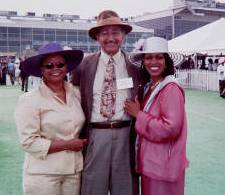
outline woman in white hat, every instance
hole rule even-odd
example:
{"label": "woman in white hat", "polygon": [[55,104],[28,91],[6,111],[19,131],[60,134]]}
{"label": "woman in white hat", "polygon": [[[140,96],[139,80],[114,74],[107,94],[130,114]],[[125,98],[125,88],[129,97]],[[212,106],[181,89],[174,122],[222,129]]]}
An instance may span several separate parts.
{"label": "woman in white hat", "polygon": [[84,114],[80,104],[80,94],[79,89],[64,81],[66,74],[78,66],[83,58],[83,52],[80,50],[64,50],[58,43],[50,43],[40,48],[38,55],[28,58],[23,63],[23,68],[26,73],[33,76],[42,77],[43,83],[36,89],[20,96],[15,113],[16,124],[21,144],[25,152],[25,156],[23,176],[23,189],[25,195],[80,195],[80,186],[81,172],[83,168],[83,163],[82,150],[87,141],[86,139],[79,139],[80,132],[85,120]]}
{"label": "woman in white hat", "polygon": [[185,169],[188,165],[188,161],[186,158],[186,149],[187,129],[185,107],[184,105],[185,99],[183,90],[174,77],[175,72],[173,59],[174,55],[168,52],[168,41],[159,37],[152,37],[145,40],[141,51],[135,53],[129,58],[136,64],[142,64],[143,68],[143,76],[147,82],[144,89],[143,101],[139,102],[136,97],[136,102],[128,100],[125,103],[125,109],[131,116],[136,117],[135,130],[138,134],[137,143],[137,170],[141,175],[141,187],[142,195],[184,195],[185,175]]}

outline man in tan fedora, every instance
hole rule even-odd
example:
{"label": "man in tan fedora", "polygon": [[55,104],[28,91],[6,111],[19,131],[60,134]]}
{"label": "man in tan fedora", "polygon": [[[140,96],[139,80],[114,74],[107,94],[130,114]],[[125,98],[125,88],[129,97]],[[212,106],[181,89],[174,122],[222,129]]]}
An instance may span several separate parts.
{"label": "man in tan fedora", "polygon": [[123,23],[116,12],[109,10],[105,10],[100,13],[98,17],[96,26],[89,30],[89,36],[98,42],[101,48],[100,51],[86,57],[83,61],[78,72],[73,73],[77,75],[73,78],[80,79],[72,81],[76,84],[80,85],[82,100],[82,104],[86,117],[86,124],[82,134],[89,139],[88,145],[86,153],[82,178],[82,182],[81,195],[108,195],[109,191],[111,195],[134,195],[138,194],[137,179],[134,174],[131,158],[134,156],[134,136],[132,136],[131,125],[132,118],[124,111],[124,101],[128,98],[134,99],[137,92],[139,77],[139,71],[128,61],[127,56],[121,49],[121,47],[126,35],[132,30],[131,26]]}

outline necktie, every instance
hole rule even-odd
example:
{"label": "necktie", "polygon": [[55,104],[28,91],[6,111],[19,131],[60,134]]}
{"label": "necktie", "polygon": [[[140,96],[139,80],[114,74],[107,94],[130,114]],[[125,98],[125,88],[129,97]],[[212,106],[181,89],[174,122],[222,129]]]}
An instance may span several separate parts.
{"label": "necktie", "polygon": [[108,120],[110,120],[115,113],[115,109],[116,93],[116,79],[114,67],[114,62],[113,58],[110,58],[108,64],[107,64],[103,82],[101,97],[100,110],[100,114]]}

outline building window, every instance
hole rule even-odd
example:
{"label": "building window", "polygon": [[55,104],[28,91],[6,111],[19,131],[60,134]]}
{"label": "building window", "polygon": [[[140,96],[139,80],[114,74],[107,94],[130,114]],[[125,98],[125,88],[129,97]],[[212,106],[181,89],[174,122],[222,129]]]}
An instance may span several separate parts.
{"label": "building window", "polygon": [[45,41],[55,41],[55,35],[45,35]]}
{"label": "building window", "polygon": [[59,36],[66,36],[67,33],[66,30],[62,29],[56,29],[56,35]]}
{"label": "building window", "polygon": [[7,27],[0,27],[0,33],[7,33]]}
{"label": "building window", "polygon": [[33,34],[44,34],[44,29],[40,28],[33,28]]}
{"label": "building window", "polygon": [[45,34],[48,35],[55,35],[55,30],[53,29],[45,29]]}
{"label": "building window", "polygon": [[44,39],[44,35],[42,34],[38,35],[33,35],[33,40],[36,41],[43,41]]}
{"label": "building window", "polygon": [[16,27],[8,27],[8,33],[14,33],[19,34],[20,32],[20,28]]}
{"label": "building window", "polygon": [[70,36],[77,36],[78,32],[75,30],[67,30],[67,35]]}

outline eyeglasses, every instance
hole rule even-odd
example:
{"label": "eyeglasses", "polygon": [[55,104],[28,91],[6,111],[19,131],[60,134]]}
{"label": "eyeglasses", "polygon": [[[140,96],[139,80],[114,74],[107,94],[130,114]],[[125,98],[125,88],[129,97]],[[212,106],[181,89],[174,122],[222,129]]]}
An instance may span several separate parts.
{"label": "eyeglasses", "polygon": [[111,32],[105,31],[100,31],[99,34],[100,36],[106,38],[104,37],[109,37],[111,34],[113,37],[117,37],[121,35],[122,34],[121,30],[116,30]]}
{"label": "eyeglasses", "polygon": [[66,64],[61,62],[56,64],[51,63],[45,64],[42,66],[47,69],[53,69],[54,67],[59,68],[63,68],[65,65]]}

